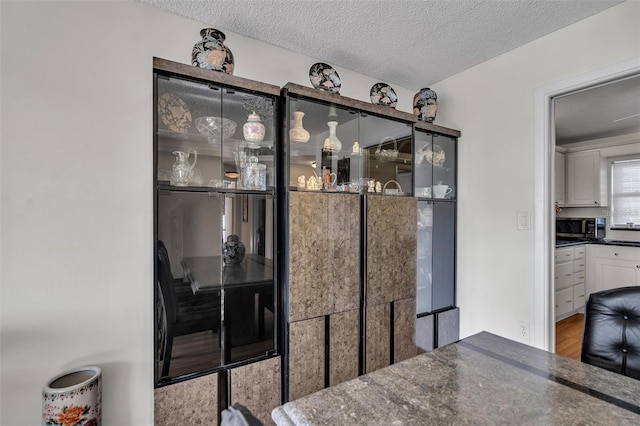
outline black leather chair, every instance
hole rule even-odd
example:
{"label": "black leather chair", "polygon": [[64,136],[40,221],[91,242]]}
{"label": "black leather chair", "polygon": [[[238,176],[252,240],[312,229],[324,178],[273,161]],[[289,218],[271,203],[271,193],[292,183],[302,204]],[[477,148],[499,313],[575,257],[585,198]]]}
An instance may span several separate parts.
{"label": "black leather chair", "polygon": [[163,243],[159,240],[157,261],[158,293],[159,299],[156,306],[158,327],[157,335],[158,343],[158,358],[162,363],[161,377],[166,377],[169,373],[174,337],[210,330],[216,334],[219,328],[221,311],[220,306],[220,298],[215,294],[199,297],[185,292],[180,298],[176,293],[176,284],[172,274],[169,259]]}
{"label": "black leather chair", "polygon": [[590,295],[585,308],[585,319],[581,358],[582,362],[597,366],[620,374],[635,378],[640,380],[640,287],[625,287],[602,291]]}

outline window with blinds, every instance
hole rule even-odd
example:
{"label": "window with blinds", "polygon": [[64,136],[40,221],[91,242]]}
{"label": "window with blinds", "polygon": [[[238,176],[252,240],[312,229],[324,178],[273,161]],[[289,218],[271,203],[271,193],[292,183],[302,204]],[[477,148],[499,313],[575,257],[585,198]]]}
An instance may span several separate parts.
{"label": "window with blinds", "polygon": [[640,225],[640,158],[624,160],[611,162],[611,218],[612,226],[628,226],[633,223],[636,226]]}

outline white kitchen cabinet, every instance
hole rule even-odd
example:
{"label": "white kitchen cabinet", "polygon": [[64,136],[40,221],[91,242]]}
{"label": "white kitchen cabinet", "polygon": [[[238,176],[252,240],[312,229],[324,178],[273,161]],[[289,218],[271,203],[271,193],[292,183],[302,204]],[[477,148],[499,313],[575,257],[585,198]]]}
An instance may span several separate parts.
{"label": "white kitchen cabinet", "polygon": [[614,288],[630,286],[640,286],[640,248],[610,245],[596,246],[593,249],[593,277],[589,277],[587,284],[587,289],[591,292],[595,292]]}
{"label": "white kitchen cabinet", "polygon": [[555,310],[556,318],[566,317],[569,313],[573,311],[573,288],[567,288],[567,289],[559,291],[555,293]]}
{"label": "white kitchen cabinet", "polygon": [[604,164],[604,160],[600,156],[600,152],[596,150],[570,153],[566,155],[566,206],[607,206],[606,177],[606,168]]}
{"label": "white kitchen cabinet", "polygon": [[584,307],[586,299],[585,283],[583,283],[573,286],[573,310],[579,311]]}
{"label": "white kitchen cabinet", "polygon": [[587,267],[586,246],[582,245],[578,246],[556,248],[555,253],[554,281],[555,313],[556,321],[567,317],[577,311],[582,310],[586,296],[586,271]]}
{"label": "white kitchen cabinet", "polygon": [[564,206],[566,202],[565,192],[565,183],[566,181],[565,176],[566,172],[565,163],[565,154],[561,152],[556,151],[555,154],[555,203],[560,206]]}

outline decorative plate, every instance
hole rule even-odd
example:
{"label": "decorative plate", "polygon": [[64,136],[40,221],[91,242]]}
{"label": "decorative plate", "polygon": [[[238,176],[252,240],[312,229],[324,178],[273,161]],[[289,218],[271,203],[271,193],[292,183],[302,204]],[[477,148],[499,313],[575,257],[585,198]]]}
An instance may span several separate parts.
{"label": "decorative plate", "polygon": [[376,83],[371,87],[370,94],[370,98],[372,103],[376,105],[381,105],[390,107],[395,108],[397,104],[397,95],[392,87],[384,83]]}
{"label": "decorative plate", "polygon": [[191,113],[184,101],[173,93],[164,93],[158,100],[158,114],[160,117],[163,124],[171,131],[179,133],[185,133],[191,125],[192,121]]}
{"label": "decorative plate", "polygon": [[309,79],[314,88],[321,90],[339,94],[341,86],[341,80],[337,72],[328,64],[319,62],[312,65],[309,71]]}
{"label": "decorative plate", "polygon": [[433,144],[433,147],[428,148],[425,153],[425,157],[428,162],[433,165],[442,167],[445,163],[446,157],[445,151],[437,144]]}

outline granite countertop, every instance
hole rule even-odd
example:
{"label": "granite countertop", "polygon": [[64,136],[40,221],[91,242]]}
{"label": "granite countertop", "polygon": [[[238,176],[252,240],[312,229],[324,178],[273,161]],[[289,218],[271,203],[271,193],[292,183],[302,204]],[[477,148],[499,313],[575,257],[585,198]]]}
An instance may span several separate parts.
{"label": "granite countertop", "polygon": [[488,333],[483,332],[458,342],[415,357],[285,404],[273,410],[272,417],[277,425],[398,425],[455,424],[640,424],[640,384],[637,380],[541,350]]}
{"label": "granite countertop", "polygon": [[631,247],[640,247],[640,241],[613,240],[611,239],[578,239],[574,240],[557,240],[555,246],[556,248],[588,244],[605,245],[611,245]]}

